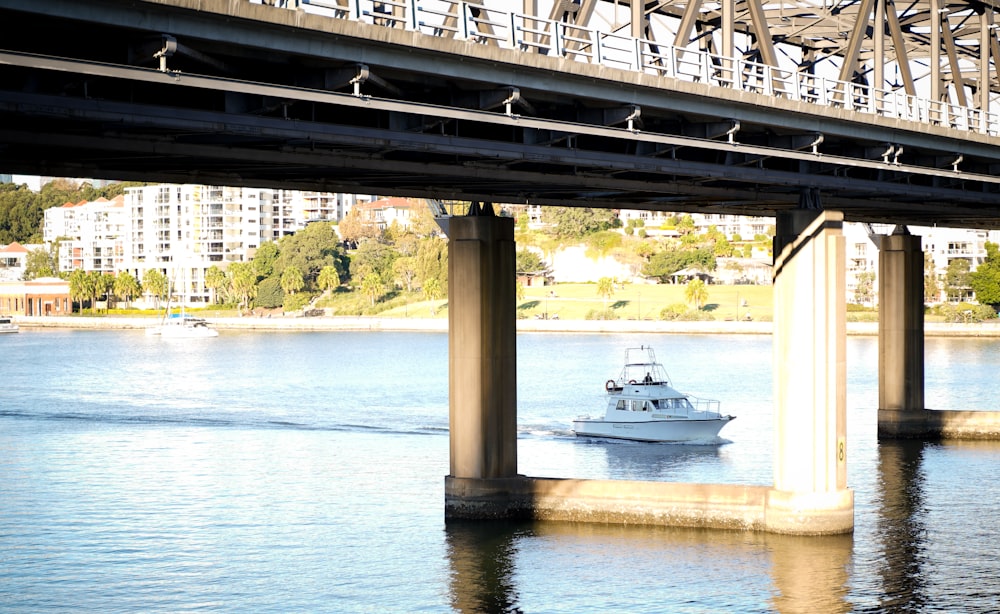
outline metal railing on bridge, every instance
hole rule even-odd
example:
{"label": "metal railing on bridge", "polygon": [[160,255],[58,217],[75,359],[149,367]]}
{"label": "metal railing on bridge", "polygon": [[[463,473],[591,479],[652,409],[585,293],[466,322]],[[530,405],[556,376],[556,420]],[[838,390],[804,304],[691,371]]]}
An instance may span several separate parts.
{"label": "metal railing on bridge", "polygon": [[405,29],[432,35],[612,67],[724,88],[756,93],[886,117],[937,125],[996,136],[1000,134],[1000,113],[907,94],[903,92],[825,77],[796,70],[664,44],[656,41],[611,33],[532,15],[504,11],[479,3],[450,0],[250,0],[256,2],[385,27]]}

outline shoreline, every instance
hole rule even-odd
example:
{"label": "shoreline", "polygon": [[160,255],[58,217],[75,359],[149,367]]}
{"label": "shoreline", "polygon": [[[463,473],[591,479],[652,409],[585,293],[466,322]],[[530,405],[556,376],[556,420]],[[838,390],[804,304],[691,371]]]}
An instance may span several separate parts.
{"label": "shoreline", "polygon": [[[205,318],[217,330],[276,332],[291,331],[353,331],[448,332],[448,320],[444,318],[398,318],[343,316],[285,317],[245,317]],[[595,333],[734,334],[771,335],[772,322],[702,321],[575,320],[542,320],[526,319],[517,321],[517,332]],[[103,317],[71,316],[16,316],[15,321],[21,328],[63,328],[87,330],[144,329],[154,323],[155,319],[136,317],[112,316]],[[1000,322],[968,324],[953,323],[924,323],[925,337],[1000,337]],[[878,336],[878,322],[848,322],[846,326],[848,336]]]}

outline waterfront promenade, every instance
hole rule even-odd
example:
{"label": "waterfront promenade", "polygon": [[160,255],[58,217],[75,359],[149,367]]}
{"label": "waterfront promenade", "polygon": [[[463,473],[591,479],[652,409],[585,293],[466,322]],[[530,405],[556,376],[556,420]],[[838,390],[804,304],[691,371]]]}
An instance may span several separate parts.
{"label": "waterfront promenade", "polygon": [[[516,321],[518,332],[593,333],[727,334],[769,335],[772,331],[772,322],[620,320],[547,320],[525,319]],[[289,331],[403,331],[448,332],[447,318],[393,318],[346,316],[297,317],[293,316],[259,317],[234,317],[206,318],[211,325],[220,330]],[[156,318],[118,316],[94,317],[81,316],[59,317],[31,317],[17,316],[16,321],[24,328],[131,329],[143,329],[155,323]],[[924,323],[925,337],[1000,337],[1000,320],[990,323]],[[878,336],[878,322],[847,322],[847,335]]]}

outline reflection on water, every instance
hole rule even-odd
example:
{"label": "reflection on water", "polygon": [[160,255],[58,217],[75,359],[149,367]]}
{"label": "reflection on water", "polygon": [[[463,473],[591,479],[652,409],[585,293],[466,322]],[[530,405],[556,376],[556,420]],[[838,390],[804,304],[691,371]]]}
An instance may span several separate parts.
{"label": "reflection on water", "polygon": [[517,596],[513,578],[516,549],[515,538],[521,525],[499,521],[495,522],[453,521],[446,525],[447,552],[451,569],[450,585],[452,607],[459,612],[519,612]]}
{"label": "reflection on water", "polygon": [[[674,528],[565,523],[459,522],[446,524],[452,605],[459,612],[504,612],[535,611],[539,608],[560,611],[613,611],[628,602],[630,611],[663,612],[663,604],[689,604],[692,611],[770,611],[788,613],[835,613],[852,611],[847,599],[852,543],[852,536],[804,537]],[[638,592],[657,595],[656,601],[638,605],[628,600]]]}
{"label": "reflection on water", "polygon": [[920,441],[881,441],[878,447],[879,468],[878,523],[883,560],[887,563],[880,568],[883,598],[880,606],[896,610],[905,604],[917,610],[926,603],[921,575],[923,543],[923,537],[926,532],[923,517],[926,511],[924,507],[922,462],[925,443]]}
{"label": "reflection on water", "polygon": [[675,481],[679,469],[689,470],[700,464],[713,461],[718,458],[720,445],[653,444],[646,443],[598,441],[594,444],[604,452],[609,473],[617,479],[638,480],[654,480]]}

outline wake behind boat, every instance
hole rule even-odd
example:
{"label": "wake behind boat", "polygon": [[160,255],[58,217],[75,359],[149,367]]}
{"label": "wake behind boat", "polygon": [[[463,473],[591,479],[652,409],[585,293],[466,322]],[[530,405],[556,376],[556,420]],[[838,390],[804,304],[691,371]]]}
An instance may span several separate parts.
{"label": "wake behind boat", "polygon": [[665,369],[656,359],[651,346],[626,349],[624,366],[618,380],[608,380],[604,386],[609,397],[604,417],[581,416],[573,421],[573,431],[577,436],[622,439],[646,442],[682,442],[708,440],[715,438],[723,427],[736,417],[719,413],[719,401],[698,398],[680,392],[673,388]]}

